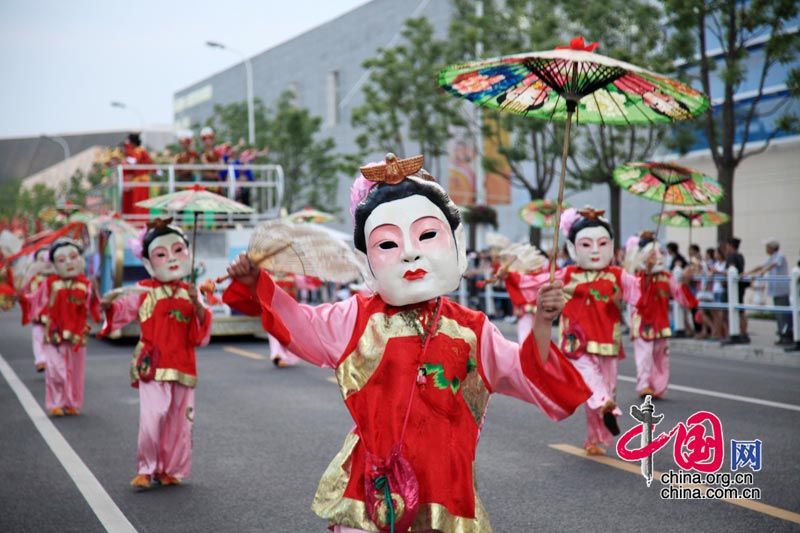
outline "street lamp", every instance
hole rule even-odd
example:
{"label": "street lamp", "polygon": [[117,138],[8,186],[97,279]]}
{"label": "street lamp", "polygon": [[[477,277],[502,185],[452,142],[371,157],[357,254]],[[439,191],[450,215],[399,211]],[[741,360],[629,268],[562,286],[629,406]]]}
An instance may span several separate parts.
{"label": "street lamp", "polygon": [[140,124],[140,130],[144,130],[144,118],[142,113],[136,108],[122,102],[118,101],[111,101],[110,103],[111,107],[122,109],[127,109],[131,111],[136,114],[139,120]]}
{"label": "street lamp", "polygon": [[244,63],[246,78],[246,93],[248,112],[248,141],[251,146],[255,146],[255,129],[253,91],[253,80],[252,65],[250,60],[243,52],[231,48],[221,43],[213,41],[206,41],[206,45],[211,48],[215,48],[228,51],[240,57]]}
{"label": "street lamp", "polygon": [[54,142],[60,145],[63,151],[64,155],[63,171],[64,175],[65,183],[68,178],[67,173],[66,161],[70,158],[71,154],[67,141],[63,137],[57,136],[52,136],[44,134],[41,134],[40,137]]}

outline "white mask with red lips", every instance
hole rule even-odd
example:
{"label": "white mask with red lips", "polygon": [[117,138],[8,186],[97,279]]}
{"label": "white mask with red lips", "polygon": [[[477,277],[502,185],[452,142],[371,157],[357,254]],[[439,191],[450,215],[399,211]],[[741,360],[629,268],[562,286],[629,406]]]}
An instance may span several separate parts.
{"label": "white mask with red lips", "polygon": [[400,306],[418,303],[430,300],[457,289],[467,265],[464,230],[461,224],[453,232],[443,212],[431,200],[421,195],[413,195],[408,197],[380,204],[370,214],[365,222],[364,231],[367,253],[356,250],[362,274],[368,287],[390,305]]}
{"label": "white mask with red lips", "polygon": [[143,256],[141,260],[147,271],[152,277],[163,283],[167,283],[179,280],[190,275],[191,271],[191,251],[183,237],[175,233],[167,233],[152,240],[148,247],[148,258]]}
{"label": "white mask with red lips", "polygon": [[574,244],[571,240],[567,240],[567,247],[569,255],[577,265],[579,267],[585,270],[602,270],[611,264],[614,253],[614,242],[610,234],[606,228],[602,226],[591,226],[580,230],[576,233]]}
{"label": "white mask with red lips", "polygon": [[81,251],[75,245],[63,245],[56,249],[53,255],[53,261],[56,274],[63,279],[72,279],[84,273],[85,267],[85,260]]}

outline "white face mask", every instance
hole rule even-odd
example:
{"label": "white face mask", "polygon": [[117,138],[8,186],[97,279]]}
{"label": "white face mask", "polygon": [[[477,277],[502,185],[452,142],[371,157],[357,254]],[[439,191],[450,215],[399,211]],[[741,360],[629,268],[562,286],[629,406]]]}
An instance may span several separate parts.
{"label": "white face mask", "polygon": [[648,258],[651,252],[655,249],[657,253],[656,258],[656,263],[650,271],[652,273],[662,272],[666,269],[665,256],[662,250],[659,248],[655,242],[650,242],[641,249],[639,251],[637,255],[637,270],[646,271]]}
{"label": "white face mask", "polygon": [[150,275],[157,280],[165,283],[179,280],[191,274],[191,253],[188,246],[182,237],[174,233],[170,233],[156,238],[149,244],[148,251],[149,259],[142,256],[142,262]]}
{"label": "white face mask", "polygon": [[75,246],[69,245],[58,247],[54,254],[54,265],[56,273],[63,279],[70,279],[82,274],[85,269],[85,261],[81,252]]}
{"label": "white face mask", "polygon": [[614,250],[614,242],[609,233],[603,226],[593,226],[581,230],[575,235],[575,244],[568,240],[567,245],[568,251],[571,257],[579,267],[585,270],[600,270],[610,265],[613,258]]}
{"label": "white face mask", "polygon": [[387,303],[394,306],[399,306],[423,302],[441,296],[458,288],[463,273],[467,267],[463,225],[452,232],[443,212],[425,196],[416,195],[384,203],[375,208],[366,220],[364,231],[367,249],[367,254],[356,251],[367,286]]}

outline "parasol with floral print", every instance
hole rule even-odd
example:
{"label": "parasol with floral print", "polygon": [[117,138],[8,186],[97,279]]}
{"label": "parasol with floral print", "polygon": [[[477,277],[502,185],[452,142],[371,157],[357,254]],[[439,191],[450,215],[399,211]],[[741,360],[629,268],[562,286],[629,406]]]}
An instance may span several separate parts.
{"label": "parasol with floral print", "polygon": [[[703,94],[680,82],[637,66],[595,53],[598,43],[585,44],[583,37],[577,37],[567,46],[548,51],[524,53],[450,66],[439,72],[438,83],[448,93],[482,106],[537,119],[566,122],[557,208],[554,220],[555,227],[559,225],[565,180],[566,162],[568,156],[571,123],[617,125],[655,124],[689,119],[706,111],[710,100]],[[551,258],[551,279],[555,269],[555,253]],[[559,231],[554,233],[554,249],[558,248]]]}
{"label": "parasol with floral print", "polygon": [[692,231],[694,228],[711,227],[718,226],[728,222],[731,218],[725,213],[713,210],[687,209],[689,210],[670,210],[651,216],[654,222],[662,224],[666,226],[688,228],[689,230],[689,242],[691,245],[692,239]]}
{"label": "parasol with floral print", "polygon": [[[520,218],[527,224],[533,227],[539,228],[552,227],[555,219],[557,209],[555,200],[547,199],[534,200],[526,204],[520,209],[519,214]],[[562,209],[568,208],[569,204],[565,202],[562,205]]]}

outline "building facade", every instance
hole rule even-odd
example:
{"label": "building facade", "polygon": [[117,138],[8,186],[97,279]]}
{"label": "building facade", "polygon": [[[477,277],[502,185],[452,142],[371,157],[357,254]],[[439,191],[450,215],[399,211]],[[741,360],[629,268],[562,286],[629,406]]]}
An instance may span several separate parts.
{"label": "building facade", "polygon": [[[339,152],[356,153],[356,132],[351,125],[351,111],[363,102],[362,86],[368,75],[361,63],[377,54],[379,48],[393,45],[397,41],[405,19],[423,16],[430,21],[439,37],[445,37],[453,13],[451,3],[446,0],[374,0],[284,43],[252,57],[255,95],[269,106],[285,90],[295,93],[298,104],[324,120],[322,135],[332,137]],[[244,101],[246,92],[244,66],[239,64],[199,81],[174,94],[174,117],[177,128],[199,126],[212,116],[214,104],[226,104]],[[759,241],[748,234],[752,218],[767,212],[768,208],[739,208],[738,202],[747,198],[749,160],[740,168],[736,183],[737,219],[735,231],[743,237],[746,252],[753,262],[760,258],[760,251],[752,248]],[[658,212],[658,204],[623,194],[620,243],[633,233],[654,226],[651,217]],[[525,189],[513,187],[511,204],[497,207],[499,223],[503,232],[512,239],[526,239],[528,228],[518,217],[520,207],[529,200]],[[798,152],[791,137],[780,140],[789,148],[785,150],[778,145],[752,161],[769,158],[776,167],[775,174],[787,175],[792,163],[791,154]],[[577,206],[588,204],[607,209],[609,202],[608,187],[603,185],[579,192],[567,191],[568,201]],[[702,159],[708,152],[699,142],[693,153],[680,161],[715,175],[715,170],[704,167]],[[337,199],[342,213],[346,213],[353,176],[341,176]],[[787,187],[800,188],[796,183],[784,180],[766,185],[761,191],[765,197],[783,196],[780,190]],[[780,226],[800,227],[792,212],[779,216],[784,223],[776,223],[776,236],[781,239]],[[666,238],[680,241],[685,249],[689,237],[678,231],[667,230]],[[780,95],[780,84],[786,82],[777,73],[770,90],[776,95]],[[350,218],[344,215],[339,223],[340,229],[350,230]],[[795,253],[800,245],[787,236],[784,240]],[[446,184],[447,162],[443,157],[441,182]],[[766,119],[760,126],[769,131],[770,124]],[[381,159],[383,154],[370,154],[373,160]],[[707,238],[701,231],[697,238]],[[751,61],[759,63],[755,54]]]}

